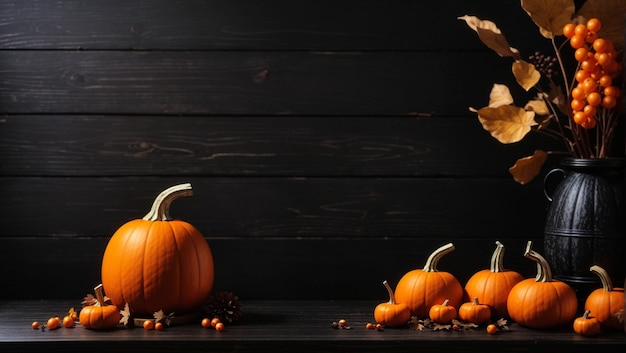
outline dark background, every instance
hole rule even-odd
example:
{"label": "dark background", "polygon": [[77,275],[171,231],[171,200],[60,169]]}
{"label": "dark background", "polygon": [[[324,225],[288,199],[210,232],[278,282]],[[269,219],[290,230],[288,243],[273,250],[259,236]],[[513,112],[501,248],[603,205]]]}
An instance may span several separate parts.
{"label": "dark background", "polygon": [[507,247],[505,266],[532,277],[536,265],[522,257],[527,240],[533,240],[540,252],[546,202],[543,193],[543,175],[559,161],[553,155],[539,178],[524,187],[514,182],[507,171],[517,158],[532,154],[536,148],[562,147],[534,134],[520,143],[504,146],[490,137],[467,107],[485,107],[493,82],[506,83],[522,105],[528,98],[512,80],[510,59],[502,59],[482,44],[475,33],[456,17],[468,14],[495,21],[511,43],[526,56],[549,45],[516,0],[469,1],[465,0],[427,1],[352,0],[190,1],[68,1],[2,0],[0,8],[0,298],[81,298],[100,282],[100,261],[109,236],[126,221],[145,216],[156,194],[175,183],[192,182],[195,195],[174,202],[172,214],[197,226],[213,250],[216,267],[215,290],[231,290],[244,299],[385,299],[384,278],[394,285],[405,272],[422,267],[431,250],[452,241],[457,250],[443,258],[438,269],[452,272],[463,283],[476,271],[487,268],[497,239]]}

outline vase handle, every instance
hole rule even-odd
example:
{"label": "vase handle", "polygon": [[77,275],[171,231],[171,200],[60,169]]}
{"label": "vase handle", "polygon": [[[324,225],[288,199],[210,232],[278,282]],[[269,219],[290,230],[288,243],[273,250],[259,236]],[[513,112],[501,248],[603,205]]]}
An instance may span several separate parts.
{"label": "vase handle", "polygon": [[561,174],[561,178],[557,183],[550,187],[550,189],[554,189],[567,175],[564,169],[556,168],[548,172],[544,178],[544,194],[546,198],[549,202],[552,202],[552,192],[548,190],[548,186],[551,180],[553,180],[553,175],[557,174],[557,173]]}

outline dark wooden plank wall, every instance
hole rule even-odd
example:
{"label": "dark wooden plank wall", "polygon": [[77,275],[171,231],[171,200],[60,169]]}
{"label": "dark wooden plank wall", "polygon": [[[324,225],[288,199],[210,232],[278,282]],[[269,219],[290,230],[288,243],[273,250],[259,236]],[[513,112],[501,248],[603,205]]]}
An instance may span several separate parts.
{"label": "dark wooden plank wall", "polygon": [[439,266],[465,281],[473,272],[487,267],[496,239],[508,246],[506,265],[530,276],[535,268],[521,257],[526,240],[541,241],[545,206],[540,179],[524,187],[513,182],[506,170],[518,157],[532,153],[538,144],[551,143],[538,137],[510,146],[501,146],[487,134],[467,108],[485,105],[493,82],[511,83],[510,62],[487,50],[458,17],[469,13],[497,21],[511,43],[530,54],[539,33],[516,1],[397,1],[377,0],[169,1],[71,1],[1,0],[0,5],[0,223],[0,298],[79,298],[99,281],[100,260],[109,236],[124,222],[144,216],[157,192],[172,184],[191,181],[196,195],[176,202],[171,213],[199,227],[215,253],[217,290],[233,290],[244,298],[356,299],[385,298],[382,279],[395,283],[406,271],[422,266],[429,252],[448,241],[458,246]]}

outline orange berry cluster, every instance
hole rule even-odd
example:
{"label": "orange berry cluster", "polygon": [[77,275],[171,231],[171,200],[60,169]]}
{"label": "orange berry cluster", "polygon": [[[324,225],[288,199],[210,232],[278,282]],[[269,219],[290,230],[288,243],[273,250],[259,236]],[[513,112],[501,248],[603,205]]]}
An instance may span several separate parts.
{"label": "orange berry cluster", "polygon": [[603,25],[599,19],[593,18],[588,20],[586,24],[578,24],[568,23],[563,28],[563,33],[569,40],[571,47],[576,49],[574,55],[579,64],[575,77],[577,84],[571,91],[571,106],[575,123],[587,129],[595,128],[596,122],[596,113],[599,106],[609,110],[617,105],[617,98],[620,94],[619,89],[613,84],[613,80],[619,76],[621,71],[621,64],[616,61],[617,53],[611,41],[597,35]]}
{"label": "orange berry cluster", "polygon": [[46,328],[49,330],[55,330],[61,327],[69,328],[73,328],[77,319],[76,313],[72,313],[65,316],[61,319],[61,318],[57,316],[49,318],[46,323],[42,325],[37,321],[32,322],[31,327],[36,330],[39,329],[45,330]]}
{"label": "orange berry cluster", "polygon": [[223,331],[225,327],[224,325],[218,317],[211,319],[207,318],[203,318],[201,322],[201,326],[205,328],[213,328],[217,331]]}

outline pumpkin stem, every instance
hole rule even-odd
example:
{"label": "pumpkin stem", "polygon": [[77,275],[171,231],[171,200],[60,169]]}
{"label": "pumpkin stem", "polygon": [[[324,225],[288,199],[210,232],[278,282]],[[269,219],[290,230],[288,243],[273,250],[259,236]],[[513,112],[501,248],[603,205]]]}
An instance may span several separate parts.
{"label": "pumpkin stem", "polygon": [[449,304],[449,299],[445,299],[443,303],[440,305],[444,306],[448,306]]}
{"label": "pumpkin stem", "polygon": [[96,295],[96,299],[99,306],[104,306],[105,304],[104,293],[103,286],[102,284],[98,284],[94,289]]}
{"label": "pumpkin stem", "polygon": [[170,221],[172,219],[169,213],[169,209],[172,202],[179,197],[188,196],[192,196],[192,187],[190,183],[185,183],[183,184],[175,185],[161,192],[155,199],[151,209],[143,218],[144,220],[153,221]]}
{"label": "pumpkin stem", "polygon": [[388,281],[384,279],[383,284],[386,288],[389,294],[389,297],[390,299],[388,303],[391,304],[396,304],[395,300],[395,296],[392,289],[388,283]]}
{"label": "pumpkin stem", "polygon": [[472,301],[472,305],[479,305],[478,297],[474,297]]}
{"label": "pumpkin stem", "polygon": [[536,262],[537,264],[537,271],[536,282],[548,282],[552,281],[552,273],[549,264],[545,258],[538,253],[531,249],[532,245],[532,241],[528,241],[526,249],[524,256]]}
{"label": "pumpkin stem", "polygon": [[449,244],[444,245],[437,249],[429,256],[423,269],[424,272],[437,272],[437,265],[440,259],[445,255],[455,250],[455,246],[451,243],[447,243]]}
{"label": "pumpkin stem", "polygon": [[596,274],[600,277],[602,283],[603,289],[605,292],[609,292],[613,290],[613,285],[609,275],[607,271],[601,267],[597,265],[593,265],[590,269],[590,271]]}
{"label": "pumpkin stem", "polygon": [[583,314],[583,318],[586,319],[588,319],[590,315],[590,310],[586,310]]}
{"label": "pumpkin stem", "polygon": [[496,273],[503,272],[504,270],[503,262],[504,252],[505,249],[504,246],[501,242],[497,241],[496,242],[496,248],[493,253],[491,259],[490,267],[490,271]]}

